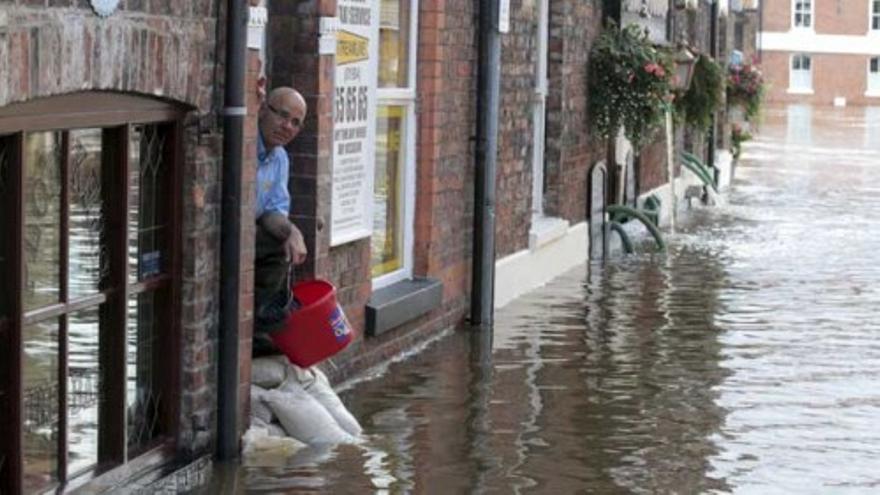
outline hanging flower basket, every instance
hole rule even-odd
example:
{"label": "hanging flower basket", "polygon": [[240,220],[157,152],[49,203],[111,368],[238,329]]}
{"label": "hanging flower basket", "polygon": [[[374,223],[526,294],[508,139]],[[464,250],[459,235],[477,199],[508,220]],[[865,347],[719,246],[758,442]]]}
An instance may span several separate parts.
{"label": "hanging flower basket", "polygon": [[727,96],[728,104],[732,109],[738,106],[742,108],[744,116],[743,121],[751,121],[759,116],[765,90],[765,85],[762,72],[756,65],[750,64],[732,65],[728,68],[727,86]]}
{"label": "hanging flower basket", "polygon": [[674,74],[670,54],[655,48],[638,25],[630,25],[620,29],[610,25],[597,40],[590,54],[589,69],[589,116],[592,129],[604,139],[613,139],[619,130],[623,126],[625,136],[637,147],[642,144],[646,137],[663,123],[663,116],[671,98],[671,80]]}

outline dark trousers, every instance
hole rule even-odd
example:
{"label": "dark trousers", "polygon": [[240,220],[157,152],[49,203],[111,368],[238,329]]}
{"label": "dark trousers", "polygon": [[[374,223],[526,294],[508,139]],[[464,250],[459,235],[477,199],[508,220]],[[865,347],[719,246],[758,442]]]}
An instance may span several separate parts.
{"label": "dark trousers", "polygon": [[278,321],[268,322],[259,316],[265,313],[267,305],[276,305],[287,298],[289,288],[287,287],[290,265],[285,256],[283,241],[278,240],[258,224],[256,231],[254,301],[255,314],[254,323],[253,352],[254,356],[278,354],[279,352],[272,342],[269,334],[283,328],[285,321],[282,319]]}

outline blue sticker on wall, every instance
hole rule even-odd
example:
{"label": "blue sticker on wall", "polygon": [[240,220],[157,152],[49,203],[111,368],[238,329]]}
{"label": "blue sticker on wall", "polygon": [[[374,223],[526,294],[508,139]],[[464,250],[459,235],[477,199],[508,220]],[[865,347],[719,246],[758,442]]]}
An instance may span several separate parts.
{"label": "blue sticker on wall", "polygon": [[161,270],[161,251],[150,251],[152,252],[143,253],[140,258],[140,268],[139,279],[146,279],[158,275]]}

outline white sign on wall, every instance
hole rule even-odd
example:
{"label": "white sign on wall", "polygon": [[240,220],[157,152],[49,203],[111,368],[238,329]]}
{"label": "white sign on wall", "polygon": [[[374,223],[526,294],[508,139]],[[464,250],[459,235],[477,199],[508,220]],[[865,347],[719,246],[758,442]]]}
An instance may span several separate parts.
{"label": "white sign on wall", "polygon": [[338,0],[338,30],[336,34],[336,62],[335,85],[331,220],[331,246],[370,236],[372,232],[372,211],[375,153],[376,88],[377,84],[379,21],[378,2],[371,0]]}

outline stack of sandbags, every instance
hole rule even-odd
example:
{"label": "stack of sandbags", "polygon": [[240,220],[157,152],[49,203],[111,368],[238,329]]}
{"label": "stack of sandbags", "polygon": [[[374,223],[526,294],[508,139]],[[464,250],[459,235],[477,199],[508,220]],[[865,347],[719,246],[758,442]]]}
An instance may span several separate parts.
{"label": "stack of sandbags", "polygon": [[361,426],[345,407],[330,385],[326,376],[317,368],[303,369],[289,363],[284,355],[255,359],[252,364],[251,411],[251,423],[256,427],[265,429],[269,436],[289,436],[308,445],[319,445],[343,443],[355,443],[361,432]]}

